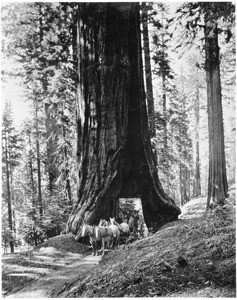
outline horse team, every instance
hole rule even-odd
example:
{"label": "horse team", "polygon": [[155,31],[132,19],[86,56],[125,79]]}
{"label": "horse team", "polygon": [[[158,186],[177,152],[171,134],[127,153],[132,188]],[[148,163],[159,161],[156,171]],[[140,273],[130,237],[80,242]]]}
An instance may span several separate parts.
{"label": "horse team", "polygon": [[[105,250],[106,247],[109,252],[109,249],[114,249],[115,245],[119,245],[121,235],[125,236],[129,236],[130,232],[134,230],[134,226],[132,227],[133,224],[128,224],[124,222],[120,223],[120,224],[115,221],[115,218],[110,218],[110,221],[108,222],[105,220],[100,220],[99,225],[97,226],[93,226],[86,224],[83,225],[80,236],[82,237],[89,236],[90,242],[92,246],[93,250],[93,255],[98,255],[98,251],[97,244],[101,241],[101,245],[102,256],[104,256]],[[78,240],[77,236],[74,240]]]}

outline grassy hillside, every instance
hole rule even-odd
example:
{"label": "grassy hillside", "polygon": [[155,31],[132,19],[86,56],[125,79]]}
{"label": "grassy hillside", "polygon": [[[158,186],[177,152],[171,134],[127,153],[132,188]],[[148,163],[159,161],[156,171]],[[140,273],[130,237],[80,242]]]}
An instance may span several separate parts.
{"label": "grassy hillside", "polygon": [[[218,297],[235,297],[235,201],[233,195],[223,207],[215,209],[207,214],[198,214],[206,199],[200,199],[200,206],[197,205],[197,199],[193,200],[193,204],[189,203],[189,207],[183,215],[183,219],[165,225],[155,234],[127,245],[122,245],[104,257],[101,263],[89,272],[79,275],[78,280],[61,292],[57,297],[116,297],[181,296]],[[198,218],[194,218],[194,214],[189,220],[191,210],[197,212]]]}

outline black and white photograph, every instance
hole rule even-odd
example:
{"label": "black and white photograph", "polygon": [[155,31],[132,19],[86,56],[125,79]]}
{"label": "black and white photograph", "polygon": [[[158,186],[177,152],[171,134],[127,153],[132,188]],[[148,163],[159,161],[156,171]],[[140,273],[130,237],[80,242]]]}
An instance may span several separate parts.
{"label": "black and white photograph", "polygon": [[236,35],[235,2],[207,1],[186,2],[180,1],[127,2],[121,1],[40,1],[7,1],[1,1],[1,135],[2,145],[1,242],[2,298],[146,298],[150,297],[169,298],[236,298]]}

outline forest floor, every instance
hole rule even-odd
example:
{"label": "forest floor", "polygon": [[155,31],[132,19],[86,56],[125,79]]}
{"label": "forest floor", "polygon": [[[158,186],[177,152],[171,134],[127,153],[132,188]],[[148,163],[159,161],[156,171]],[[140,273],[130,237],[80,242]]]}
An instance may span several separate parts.
{"label": "forest floor", "polygon": [[71,234],[63,235],[52,238],[34,250],[19,254],[8,254],[2,256],[2,285],[3,295],[8,298],[52,298],[97,297],[224,297],[236,298],[236,293],[235,226],[235,187],[231,188],[229,198],[224,206],[213,210],[207,214],[205,210],[206,198],[202,197],[193,199],[184,206],[179,220],[166,224],[157,232],[145,238],[120,246],[103,257],[94,257],[90,255],[90,248],[83,244],[76,242]]}

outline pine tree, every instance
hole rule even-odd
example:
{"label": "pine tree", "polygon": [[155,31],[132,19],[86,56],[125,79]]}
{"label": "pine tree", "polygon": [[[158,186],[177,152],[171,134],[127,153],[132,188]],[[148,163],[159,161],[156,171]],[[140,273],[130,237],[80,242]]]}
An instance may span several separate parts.
{"label": "pine tree", "polygon": [[169,140],[172,133],[168,132],[169,122],[169,113],[168,108],[171,94],[174,84],[174,73],[170,65],[171,63],[168,50],[170,41],[170,36],[168,30],[168,21],[167,17],[169,11],[167,6],[162,3],[154,3],[153,6],[154,14],[153,12],[152,23],[153,27],[152,32],[152,50],[153,70],[154,78],[156,78],[156,86],[158,86],[158,93],[161,99],[155,99],[159,104],[156,114],[156,148],[158,149],[159,165],[159,170],[164,187],[168,194],[170,194],[170,185],[172,174],[171,175],[172,156],[170,144]]}
{"label": "pine tree", "polygon": [[[3,114],[2,131],[2,165],[3,187],[2,185],[3,191],[3,197],[6,201],[8,209],[8,228],[4,228],[10,232],[12,237],[14,236],[14,221],[13,200],[13,193],[12,189],[13,181],[13,174],[15,167],[19,164],[19,160],[21,156],[21,140],[18,133],[16,131],[13,124],[13,119],[11,107],[10,103],[6,102]],[[10,241],[10,246],[11,252],[14,252],[14,242],[12,238]]]}
{"label": "pine tree", "polygon": [[[223,120],[222,107],[221,85],[220,70],[220,60],[218,38],[219,33],[221,32],[226,34],[226,40],[229,41],[232,35],[231,30],[231,25],[233,21],[235,6],[229,2],[211,3],[200,2],[196,3],[191,2],[184,5],[176,11],[181,13],[179,20],[186,18],[182,40],[184,35],[186,36],[186,45],[191,42],[197,37],[200,30],[204,28],[204,37],[205,63],[207,90],[208,116],[209,144],[209,172],[208,187],[207,208],[209,208],[211,202],[221,205],[228,196],[226,169]],[[222,21],[222,25],[225,24],[224,28],[218,27],[218,21]],[[183,42],[178,46],[180,47],[185,44]],[[204,24],[201,24],[202,18],[204,19]]]}
{"label": "pine tree", "polygon": [[203,105],[203,100],[207,101],[206,100],[205,95],[206,92],[205,87],[205,73],[202,61],[203,61],[202,57],[197,54],[193,54],[189,56],[187,61],[189,66],[186,80],[188,87],[188,92],[190,96],[190,104],[193,108],[190,113],[192,120],[190,126],[194,129],[193,136],[194,159],[193,174],[193,197],[197,197],[201,195],[201,169],[200,146],[200,133],[201,127],[200,120],[201,108]]}
{"label": "pine tree", "polygon": [[[75,67],[77,63],[75,57],[76,42],[74,33],[75,29],[74,22],[75,22],[74,9],[75,4],[55,3],[31,3],[17,4],[19,3],[5,6],[6,14],[4,21],[4,30],[6,38],[5,43],[6,52],[10,49],[9,53],[23,66],[22,76],[28,100],[32,102],[34,107],[34,115],[36,112],[45,119],[45,130],[39,132],[40,145],[37,146],[36,153],[44,159],[38,159],[38,169],[41,174],[46,171],[48,175],[48,189],[51,196],[47,198],[50,203],[50,197],[63,194],[66,186],[66,193],[69,197],[70,201],[68,203],[72,204],[71,185],[75,190],[75,184],[70,184],[69,178],[73,172],[73,168],[68,164],[63,176],[60,174],[63,165],[62,160],[66,165],[70,160],[66,152],[72,153],[69,144],[72,146],[76,137],[75,102],[75,84],[76,76]],[[68,108],[70,123],[64,123],[62,131],[61,117],[65,108]],[[9,48],[9,40],[15,41],[13,49]],[[16,34],[19,27],[21,30],[21,35]],[[40,189],[40,179],[38,179],[37,188]],[[41,191],[37,192],[40,196]]]}
{"label": "pine tree", "polygon": [[222,107],[221,84],[219,59],[220,61],[218,39],[218,29],[216,17],[223,16],[223,11],[226,13],[231,12],[232,8],[229,4],[222,4],[218,5],[210,3],[204,6],[204,14],[205,26],[204,30],[205,42],[205,53],[206,59],[205,63],[207,83],[208,118],[209,138],[209,176],[208,191],[207,208],[209,207],[211,201],[216,204],[223,204],[225,199],[228,197],[228,189],[226,171],[224,136],[224,131]]}

